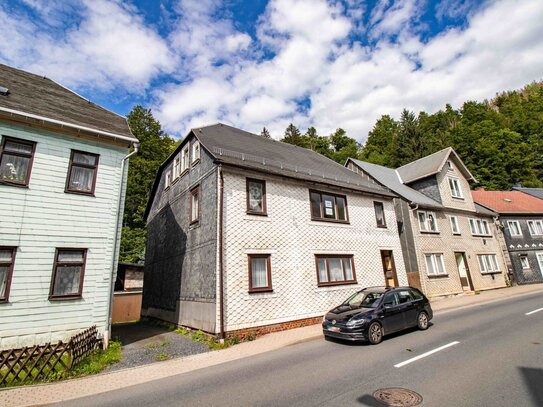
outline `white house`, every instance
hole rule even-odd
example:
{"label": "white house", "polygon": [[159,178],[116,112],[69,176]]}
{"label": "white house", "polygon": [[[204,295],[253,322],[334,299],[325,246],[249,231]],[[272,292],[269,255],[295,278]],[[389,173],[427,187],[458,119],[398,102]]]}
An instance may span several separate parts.
{"label": "white house", "polygon": [[122,217],[122,193],[126,180],[126,157],[132,144],[137,142],[128,127],[126,119],[96,105],[47,78],[0,65],[0,347],[5,349],[67,339],[75,332],[95,325],[107,344],[108,336],[111,292],[117,262],[119,221]]}
{"label": "white house", "polygon": [[147,210],[148,237],[144,278],[143,314],[175,323],[223,335],[244,335],[250,330],[262,333],[318,322],[324,313],[364,286],[406,285],[407,281],[393,204],[394,193],[363,179],[348,169],[313,151],[259,136],[222,124],[192,129],[177,149],[162,165],[157,175]]}

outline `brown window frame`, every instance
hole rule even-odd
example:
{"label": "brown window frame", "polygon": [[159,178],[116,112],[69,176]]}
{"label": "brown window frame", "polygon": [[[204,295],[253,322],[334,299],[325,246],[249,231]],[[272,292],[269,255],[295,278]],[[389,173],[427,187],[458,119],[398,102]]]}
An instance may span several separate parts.
{"label": "brown window frame", "polygon": [[[258,179],[250,178],[246,178],[246,212],[247,214],[263,216],[267,216],[267,210],[266,181]],[[257,183],[262,185],[262,211],[256,211],[250,209],[250,201],[249,184],[251,183]]]}
{"label": "brown window frame", "polygon": [[[337,194],[324,191],[310,189],[309,193],[310,213],[312,221],[322,221],[327,222],[338,223],[349,224],[348,203],[346,195]],[[337,216],[338,212],[337,207],[337,202],[338,201],[334,200],[335,219],[329,218],[324,217],[323,212],[324,214],[323,202],[322,195],[327,195],[332,196],[335,198],[343,198],[345,202],[345,220],[338,219]],[[320,194],[320,217],[313,216],[311,196],[312,193]]]}
{"label": "brown window frame", "polygon": [[[98,154],[76,150],[71,150],[70,160],[67,175],[65,187],[65,193],[80,194],[80,195],[95,196],[95,191],[100,155]],[[72,173],[73,166],[88,169],[93,169],[93,179],[92,188],[89,192],[70,189],[70,181]],[[74,163],[74,155],[77,153],[96,157],[96,165],[90,165],[79,163]]]}
{"label": "brown window frame", "polygon": [[[31,175],[36,148],[36,142],[17,138],[7,136],[3,135],[2,138],[3,138],[2,143],[0,150],[0,165],[4,157],[4,153],[11,155],[28,158],[30,159],[29,161],[27,173],[24,182],[5,180],[0,179],[0,184],[24,187],[28,187]],[[5,151],[5,146],[8,141],[10,141],[21,144],[32,146],[32,154],[21,153],[17,152]]]}
{"label": "brown window frame", "polygon": [[[189,195],[189,224],[191,225],[199,223],[200,219],[201,211],[201,204],[200,185],[197,185],[197,186],[191,189]],[[196,193],[197,194],[198,204],[198,215],[196,219],[192,219],[192,212],[193,206],[192,208],[193,197]]]}
{"label": "brown window frame", "polygon": [[[50,285],[49,300],[65,300],[78,299],[82,298],[83,286],[84,279],[86,266],[87,254],[88,249],[84,248],[56,248],[51,283]],[[54,294],[55,289],[55,285],[57,270],[59,265],[64,265],[81,266],[79,285],[79,289],[77,293],[63,294]],[[79,252],[83,251],[83,262],[65,262],[63,263],[58,261],[59,253],[62,252]]]}
{"label": "brown window frame", "polygon": [[[386,218],[385,216],[384,203],[380,201],[373,201],[374,207],[375,216],[376,220],[376,224],[378,228],[387,228]],[[381,225],[377,216],[377,205],[380,205],[381,207],[383,218],[383,222]]]}
{"label": "brown window frame", "polygon": [[[272,280],[271,271],[271,254],[248,254],[248,266],[249,288],[249,293],[273,292]],[[252,258],[264,258],[267,260],[266,262],[268,285],[265,287],[252,287]]]}
{"label": "brown window frame", "polygon": [[[356,272],[355,271],[354,256],[351,254],[315,254],[315,262],[318,287],[334,286],[341,285],[346,285],[357,284]],[[345,269],[344,262],[346,258],[349,258],[351,262],[351,268],[353,276],[352,280],[333,281],[332,283],[330,280],[330,274],[329,259],[332,258],[342,258],[342,266],[343,276],[345,279]],[[326,269],[328,278],[328,282],[320,282],[319,267],[318,263],[319,259],[325,259],[326,265]]]}
{"label": "brown window frame", "polygon": [[0,265],[8,266],[8,270],[6,278],[6,287],[4,297],[0,297],[0,303],[9,303],[9,298],[11,283],[17,249],[17,247],[9,246],[0,246],[0,250],[11,250],[11,262],[4,262],[0,261]]}

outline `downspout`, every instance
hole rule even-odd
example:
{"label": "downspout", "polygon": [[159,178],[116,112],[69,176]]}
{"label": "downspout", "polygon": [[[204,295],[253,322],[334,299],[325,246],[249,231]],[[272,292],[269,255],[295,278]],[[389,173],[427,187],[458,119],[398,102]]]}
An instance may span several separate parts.
{"label": "downspout", "polygon": [[220,186],[218,211],[219,213],[219,229],[218,244],[219,266],[219,281],[220,301],[219,305],[220,309],[220,339],[223,340],[225,339],[224,322],[224,288],[223,265],[223,211],[224,189],[224,180],[222,170],[222,166],[219,164],[218,169]]}
{"label": "downspout", "polygon": [[117,262],[118,248],[120,244],[118,244],[120,224],[122,221],[121,212],[124,210],[121,207],[124,188],[124,182],[125,164],[129,158],[137,153],[139,148],[139,142],[133,142],[134,151],[123,158],[121,164],[121,180],[117,203],[117,212],[115,225],[114,240],[110,280],[110,298],[108,303],[107,322],[107,329],[104,333],[103,338],[103,345],[104,349],[108,347],[109,343],[112,321],[112,306],[114,295],[115,277],[117,269]]}

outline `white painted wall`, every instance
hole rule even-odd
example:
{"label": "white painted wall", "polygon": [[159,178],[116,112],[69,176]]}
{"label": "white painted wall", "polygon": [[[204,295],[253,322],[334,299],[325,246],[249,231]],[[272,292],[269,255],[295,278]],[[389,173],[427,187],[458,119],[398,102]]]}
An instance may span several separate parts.
{"label": "white painted wall", "polygon": [[[405,270],[392,200],[383,200],[388,229],[381,229],[376,227],[373,203],[374,198],[359,194],[346,193],[350,224],[310,221],[309,184],[256,173],[226,170],[224,176],[224,255],[226,331],[266,325],[319,316],[362,287],[385,284],[380,250],[393,250],[399,283],[407,286]],[[357,284],[327,287],[318,287],[314,254],[353,254]],[[271,253],[272,293],[248,293],[248,257],[250,253]],[[246,176],[266,180],[267,207],[268,217],[246,215]],[[337,192],[326,188],[311,186],[312,189]]]}
{"label": "white painted wall", "polygon": [[[65,339],[80,330],[96,324],[101,335],[106,328],[108,304],[109,300],[114,233],[117,213],[117,202],[121,178],[121,160],[129,151],[124,148],[12,124],[0,122],[0,134],[36,142],[36,149],[29,186],[25,188],[0,184],[0,246],[18,246],[8,303],[0,304],[0,348],[4,349]],[[88,248],[82,299],[55,301],[48,300],[56,247]],[[100,154],[95,197],[64,193],[71,149]]]}

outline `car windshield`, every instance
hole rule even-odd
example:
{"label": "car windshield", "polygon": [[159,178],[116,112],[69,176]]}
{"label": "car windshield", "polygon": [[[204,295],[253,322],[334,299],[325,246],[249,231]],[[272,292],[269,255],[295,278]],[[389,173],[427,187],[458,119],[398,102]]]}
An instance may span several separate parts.
{"label": "car windshield", "polygon": [[378,292],[370,292],[362,291],[357,293],[356,293],[349,298],[344,302],[344,305],[348,305],[352,308],[376,308],[380,300],[384,293]]}

